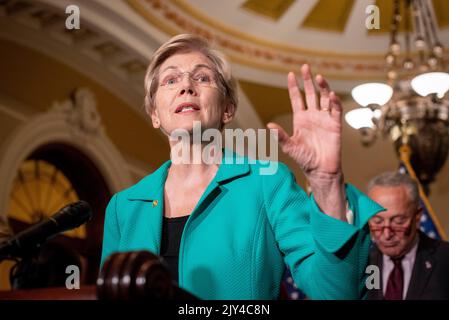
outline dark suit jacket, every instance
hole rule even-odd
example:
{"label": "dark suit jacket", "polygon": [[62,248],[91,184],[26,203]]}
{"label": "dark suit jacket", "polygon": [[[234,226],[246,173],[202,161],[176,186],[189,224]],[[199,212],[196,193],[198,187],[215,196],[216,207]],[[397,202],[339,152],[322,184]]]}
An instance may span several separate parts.
{"label": "dark suit jacket", "polygon": [[[435,240],[426,236],[424,233],[420,232],[420,239],[417,250],[415,261],[412,272],[410,282],[405,299],[408,300],[430,300],[449,299],[449,243],[441,240]],[[382,254],[374,244],[370,253],[370,264],[379,266],[381,279],[380,280],[381,289],[376,289],[368,290],[368,300],[383,300],[382,277],[382,267],[383,263]]]}

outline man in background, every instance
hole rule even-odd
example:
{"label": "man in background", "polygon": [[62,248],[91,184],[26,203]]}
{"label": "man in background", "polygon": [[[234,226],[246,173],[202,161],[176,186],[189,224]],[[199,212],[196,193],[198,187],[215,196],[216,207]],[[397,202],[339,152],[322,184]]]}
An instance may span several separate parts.
{"label": "man in background", "polygon": [[375,177],[368,185],[368,196],[386,209],[373,217],[369,222],[372,238],[374,243],[370,256],[370,264],[379,266],[381,278],[380,284],[382,288],[369,290],[368,299],[373,300],[382,300],[449,299],[449,242],[431,239],[419,230],[422,208],[420,207],[418,186],[414,180],[407,175],[395,172],[387,172]]}

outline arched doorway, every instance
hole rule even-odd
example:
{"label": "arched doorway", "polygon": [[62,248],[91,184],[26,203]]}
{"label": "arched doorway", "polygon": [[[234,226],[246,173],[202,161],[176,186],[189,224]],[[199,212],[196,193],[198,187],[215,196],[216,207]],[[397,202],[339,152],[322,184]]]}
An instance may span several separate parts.
{"label": "arched doorway", "polygon": [[[97,277],[100,258],[105,208],[112,194],[131,185],[131,177],[121,153],[110,140],[103,129],[100,117],[96,110],[94,96],[86,89],[79,90],[67,101],[55,104],[49,111],[32,117],[16,128],[4,142],[0,154],[0,172],[3,187],[0,191],[0,214],[8,219],[15,233],[19,232],[47,217],[52,215],[68,203],[81,199],[86,201],[92,206],[94,217],[87,223],[85,228],[62,234],[49,241],[54,249],[44,252],[55,258],[55,265],[62,261],[56,256],[66,256],[70,261],[81,260],[79,264],[83,267],[81,278],[82,283],[93,283]],[[2,284],[8,279],[8,275],[0,263],[0,289],[9,289]],[[41,203],[34,199],[41,197]],[[13,198],[19,199],[20,204]]]}
{"label": "arched doorway", "polygon": [[[82,276],[82,283],[94,283],[98,273],[99,260],[101,252],[101,246],[103,230],[104,212],[111,194],[100,172],[92,161],[79,150],[72,146],[62,143],[52,143],[41,146],[31,153],[19,168],[11,190],[10,204],[7,213],[9,221],[15,234],[50,216],[69,203],[79,200],[85,200],[91,205],[93,212],[93,217],[85,226],[64,234],[59,235],[50,241],[52,246],[56,244],[58,248],[79,256],[81,262]],[[51,250],[45,254],[53,254]]]}

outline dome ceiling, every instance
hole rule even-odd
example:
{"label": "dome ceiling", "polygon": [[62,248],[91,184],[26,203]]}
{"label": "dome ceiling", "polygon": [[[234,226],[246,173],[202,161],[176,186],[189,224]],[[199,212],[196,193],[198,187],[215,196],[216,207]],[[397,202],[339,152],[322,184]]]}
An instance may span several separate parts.
{"label": "dome ceiling", "polygon": [[[284,73],[292,69],[297,69],[300,64],[308,62],[314,66],[316,70],[339,82],[337,90],[345,91],[354,85],[354,80],[383,80],[385,75],[383,58],[388,44],[389,37],[388,30],[393,9],[392,0],[273,0],[269,1],[249,0],[212,1],[204,0],[174,0],[170,1],[150,0],[127,0],[128,4],[150,23],[169,35],[185,32],[198,33],[209,39],[228,54],[235,63],[248,67],[252,72],[244,72],[247,80],[264,79],[259,70],[274,73]],[[440,29],[439,33],[443,44],[449,43],[449,3],[444,0],[433,0],[436,18]],[[364,26],[368,15],[364,12],[369,4],[376,4],[380,11],[380,30],[369,30]],[[272,77],[265,84],[283,85],[284,79],[280,82]]]}

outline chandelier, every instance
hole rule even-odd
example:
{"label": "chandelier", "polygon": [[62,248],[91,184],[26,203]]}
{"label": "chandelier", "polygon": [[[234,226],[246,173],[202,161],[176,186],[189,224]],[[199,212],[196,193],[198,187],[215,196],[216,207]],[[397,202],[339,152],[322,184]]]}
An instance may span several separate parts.
{"label": "chandelier", "polygon": [[[387,72],[387,83],[366,83],[353,88],[351,93],[353,98],[361,107],[348,112],[345,116],[347,123],[352,127],[360,131],[363,145],[368,146],[374,143],[379,136],[390,137],[398,155],[402,146],[407,146],[411,151],[410,161],[421,183],[428,191],[428,184],[434,180],[436,175],[445,163],[449,149],[449,74],[445,72],[444,49],[437,35],[436,21],[430,0],[394,0],[389,49],[385,57]],[[399,36],[400,25],[403,29],[403,38]]]}

